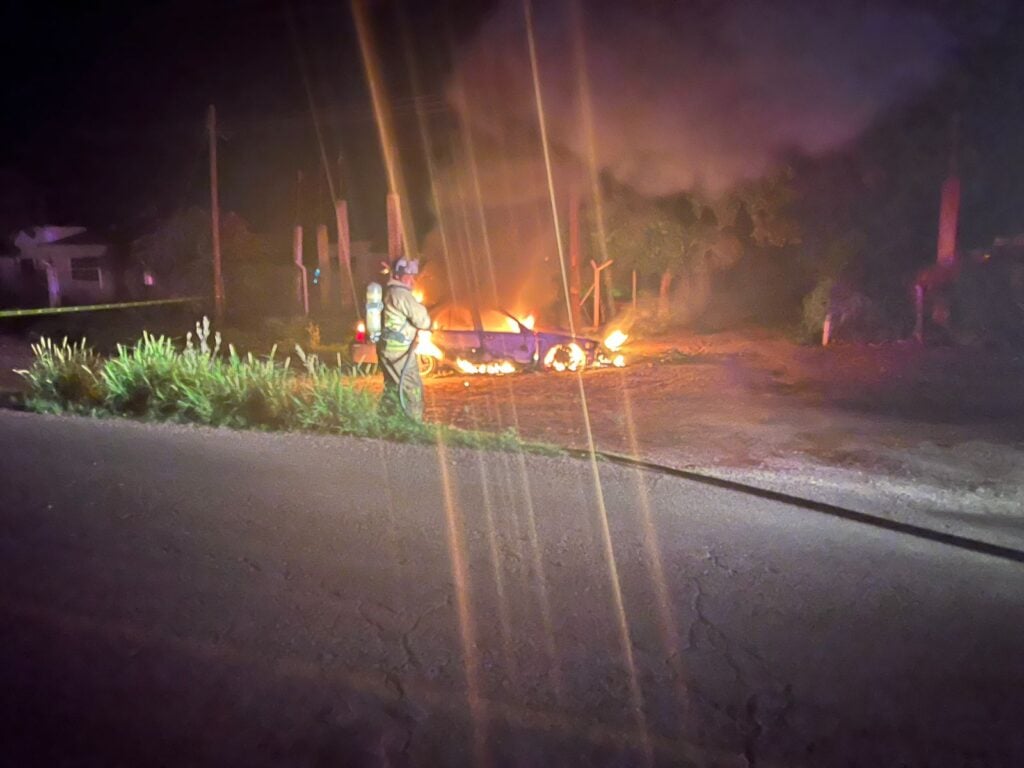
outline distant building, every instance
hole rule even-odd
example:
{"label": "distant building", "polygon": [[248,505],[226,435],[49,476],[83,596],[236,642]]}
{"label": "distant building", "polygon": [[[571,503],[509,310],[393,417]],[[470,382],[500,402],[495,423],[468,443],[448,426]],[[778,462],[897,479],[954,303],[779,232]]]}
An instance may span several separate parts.
{"label": "distant building", "polygon": [[55,306],[101,303],[113,300],[117,292],[116,272],[112,247],[108,241],[89,232],[85,227],[39,226],[20,231],[8,240],[11,245],[0,256],[0,295],[5,303],[21,306]]}

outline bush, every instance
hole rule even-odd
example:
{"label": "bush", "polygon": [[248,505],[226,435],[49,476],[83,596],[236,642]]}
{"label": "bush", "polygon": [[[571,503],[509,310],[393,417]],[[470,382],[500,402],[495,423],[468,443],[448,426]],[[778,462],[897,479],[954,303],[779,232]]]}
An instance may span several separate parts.
{"label": "bush", "polygon": [[821,279],[805,297],[803,301],[800,331],[802,339],[807,342],[820,341],[824,322],[830,307],[830,299],[835,279],[828,277]]}
{"label": "bush", "polygon": [[87,412],[103,402],[103,389],[101,380],[97,376],[100,361],[98,357],[86,344],[85,340],[70,344],[66,336],[58,346],[46,337],[31,346],[36,361],[28,371],[19,371],[29,382],[30,388],[29,407],[37,410]]}
{"label": "bush", "polygon": [[239,353],[230,344],[224,354],[220,334],[211,332],[207,318],[186,336],[185,349],[179,349],[170,338],[145,333],[133,346],[119,345],[115,354],[105,359],[95,354],[84,342],[55,344],[46,338],[32,348],[36,358],[30,370],[20,372],[30,384],[29,409],[50,412],[101,413],[240,428],[313,431],[423,443],[443,442],[455,446],[508,450],[525,449],[550,451],[542,446],[524,444],[515,432],[485,433],[415,422],[402,413],[380,408],[373,394],[355,386],[353,371],[325,365],[296,344],[295,350],[299,365],[293,366],[291,357],[279,361],[275,347],[265,359]]}

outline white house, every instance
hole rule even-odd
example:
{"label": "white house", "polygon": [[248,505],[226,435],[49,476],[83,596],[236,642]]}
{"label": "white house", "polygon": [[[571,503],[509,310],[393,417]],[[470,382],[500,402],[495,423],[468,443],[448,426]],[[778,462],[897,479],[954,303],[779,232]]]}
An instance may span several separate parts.
{"label": "white house", "polygon": [[0,294],[17,297],[18,302],[31,304],[48,303],[51,307],[63,304],[92,304],[113,300],[116,289],[110,244],[87,231],[85,227],[42,226],[21,230],[11,240],[15,250],[0,258]]}

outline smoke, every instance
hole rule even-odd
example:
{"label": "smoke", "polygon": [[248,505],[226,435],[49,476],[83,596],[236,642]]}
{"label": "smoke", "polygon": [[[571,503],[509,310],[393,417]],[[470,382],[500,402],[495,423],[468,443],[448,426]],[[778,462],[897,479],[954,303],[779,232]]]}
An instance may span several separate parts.
{"label": "smoke", "polygon": [[[540,71],[552,140],[582,157],[587,157],[577,41],[582,40],[590,97],[596,165],[642,192],[655,195],[700,187],[712,193],[767,172],[783,151],[819,155],[853,140],[885,109],[936,81],[956,40],[939,18],[911,5],[871,0],[782,0],[585,2],[573,9],[572,0],[534,2]],[[458,57],[451,96],[470,125],[490,133],[501,133],[513,126],[537,125],[521,0],[505,0]]]}
{"label": "smoke", "polygon": [[[555,189],[564,234],[571,189],[587,198],[592,172],[606,173],[649,197],[693,190],[711,198],[745,181],[763,177],[788,153],[819,156],[855,140],[885,111],[939,82],[957,47],[983,36],[1005,0],[631,0],[622,3],[593,0],[533,0],[534,24],[547,129],[552,142]],[[426,249],[443,263],[451,293],[500,303],[511,309],[556,306],[562,303],[554,226],[548,199],[548,182],[541,151],[522,0],[501,0],[492,14],[457,54],[447,93],[461,121],[448,162],[435,177],[439,227],[429,236]],[[582,254],[585,266],[595,254]]]}

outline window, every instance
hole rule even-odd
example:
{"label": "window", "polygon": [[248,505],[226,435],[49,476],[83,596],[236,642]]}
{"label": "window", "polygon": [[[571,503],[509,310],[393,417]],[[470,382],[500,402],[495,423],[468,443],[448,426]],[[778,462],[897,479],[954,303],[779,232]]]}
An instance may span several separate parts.
{"label": "window", "polygon": [[100,257],[77,257],[71,259],[71,265],[72,277],[73,281],[101,283],[100,264]]}

